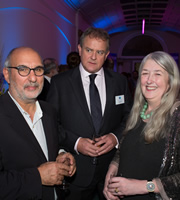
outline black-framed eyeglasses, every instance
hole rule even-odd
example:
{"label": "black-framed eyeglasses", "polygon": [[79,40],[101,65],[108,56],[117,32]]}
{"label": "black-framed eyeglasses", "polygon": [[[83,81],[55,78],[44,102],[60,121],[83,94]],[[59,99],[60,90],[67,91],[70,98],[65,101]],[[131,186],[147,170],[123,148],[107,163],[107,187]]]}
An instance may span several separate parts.
{"label": "black-framed eyeglasses", "polygon": [[30,68],[26,66],[22,65],[21,66],[13,67],[10,66],[6,68],[10,68],[18,70],[19,75],[24,77],[29,75],[31,70],[33,70],[35,75],[38,76],[42,76],[44,73],[44,67],[42,66],[38,66],[34,68]]}

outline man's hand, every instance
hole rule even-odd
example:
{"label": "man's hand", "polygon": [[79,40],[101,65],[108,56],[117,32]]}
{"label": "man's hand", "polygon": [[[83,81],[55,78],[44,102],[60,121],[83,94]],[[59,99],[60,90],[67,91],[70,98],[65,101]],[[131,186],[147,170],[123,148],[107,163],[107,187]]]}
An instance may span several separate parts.
{"label": "man's hand", "polygon": [[95,142],[93,140],[86,138],[80,138],[79,142],[78,143],[77,148],[78,152],[83,153],[81,154],[87,155],[93,157],[97,157],[98,155],[97,153],[98,147],[95,146]]}
{"label": "man's hand", "polygon": [[54,185],[58,185],[62,184],[62,180],[64,179],[64,176],[69,176],[69,171],[70,167],[65,164],[61,163],[53,162],[46,162],[38,167],[38,170],[40,174],[41,178],[42,185],[50,185],[50,186]]}
{"label": "man's hand", "polygon": [[63,163],[68,166],[69,166],[69,172],[68,172],[70,177],[73,176],[76,171],[76,163],[74,157],[73,158],[72,154],[68,153],[61,152],[63,153],[61,153],[57,156],[56,161],[59,163]]}
{"label": "man's hand", "polygon": [[107,153],[113,149],[117,144],[117,141],[114,135],[110,133],[110,134],[105,135],[98,138],[95,138],[96,144],[95,142],[95,146],[99,147],[96,152],[97,152],[98,156],[102,155],[103,154]]}

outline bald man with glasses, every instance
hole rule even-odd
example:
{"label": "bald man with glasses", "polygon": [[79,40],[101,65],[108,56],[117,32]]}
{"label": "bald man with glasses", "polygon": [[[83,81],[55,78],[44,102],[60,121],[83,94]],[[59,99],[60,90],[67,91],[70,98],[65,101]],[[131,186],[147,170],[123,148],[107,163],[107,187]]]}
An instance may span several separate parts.
{"label": "bald man with glasses", "polygon": [[[62,152],[58,154],[59,150],[58,135],[56,120],[56,112],[48,103],[41,101],[37,101],[37,97],[40,93],[42,89],[44,80],[44,69],[40,55],[33,49],[26,47],[19,47],[11,51],[7,57],[3,71],[4,76],[9,85],[9,89],[5,94],[0,97],[0,125],[1,129],[0,134],[0,199],[7,200],[13,199],[20,200],[30,199],[37,200],[49,200],[62,199],[59,194],[58,185],[62,184],[64,176],[72,176],[76,170],[75,160],[71,154]],[[67,164],[66,160],[70,162]]]}

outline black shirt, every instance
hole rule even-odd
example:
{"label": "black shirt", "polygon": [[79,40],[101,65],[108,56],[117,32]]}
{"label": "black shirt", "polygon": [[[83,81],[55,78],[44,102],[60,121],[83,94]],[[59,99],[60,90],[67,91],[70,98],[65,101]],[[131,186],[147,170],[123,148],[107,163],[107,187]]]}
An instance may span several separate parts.
{"label": "black shirt", "polygon": [[[127,178],[131,178],[143,180],[151,180],[156,177],[158,177],[158,175],[162,161],[165,144],[165,140],[163,138],[159,141],[155,141],[151,144],[147,144],[144,139],[144,136],[142,136],[142,132],[145,125],[145,122],[142,121],[139,126],[132,130],[128,132],[123,141],[120,150],[120,159],[119,170],[118,174],[122,176]],[[125,197],[125,199],[134,200],[142,200],[155,199],[154,195],[150,195],[148,194],[146,195],[140,195]]]}

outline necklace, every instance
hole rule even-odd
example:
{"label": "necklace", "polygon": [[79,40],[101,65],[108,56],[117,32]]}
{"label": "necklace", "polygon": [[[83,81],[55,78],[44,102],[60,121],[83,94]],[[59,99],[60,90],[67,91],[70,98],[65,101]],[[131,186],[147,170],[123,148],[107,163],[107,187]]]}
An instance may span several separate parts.
{"label": "necklace", "polygon": [[153,113],[152,111],[150,114],[145,115],[146,109],[147,111],[148,104],[146,101],[141,112],[140,113],[140,117],[144,120],[145,120],[151,117]]}

